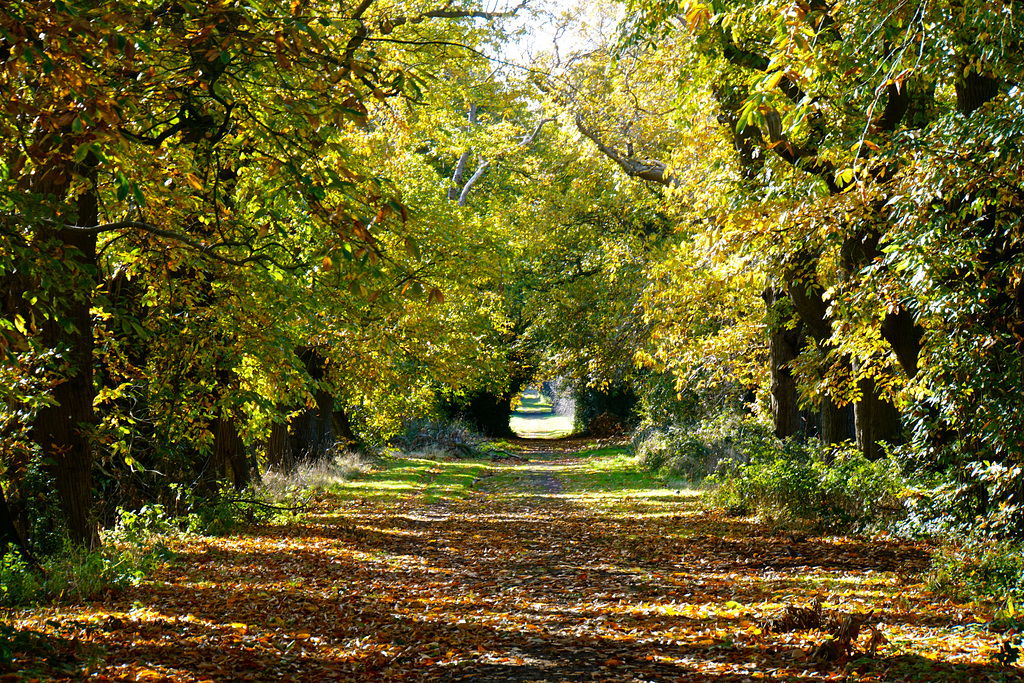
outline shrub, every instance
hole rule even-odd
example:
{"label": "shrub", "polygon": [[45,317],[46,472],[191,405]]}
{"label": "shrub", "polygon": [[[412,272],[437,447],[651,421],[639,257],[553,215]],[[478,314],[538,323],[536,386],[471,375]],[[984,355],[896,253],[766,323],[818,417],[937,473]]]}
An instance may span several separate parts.
{"label": "shrub", "polygon": [[767,443],[774,439],[767,427],[748,415],[729,413],[688,427],[676,424],[669,427],[642,426],[635,431],[632,438],[632,448],[645,467],[668,477],[682,478],[692,482],[698,482],[717,472],[734,469],[765,449]]}
{"label": "shrub", "polygon": [[927,579],[930,588],[958,598],[985,601],[1001,601],[1010,618],[1014,617],[1024,599],[1024,546],[969,536],[962,543],[947,545],[934,555]]}
{"label": "shrub", "polygon": [[473,457],[481,453],[484,437],[471,428],[468,423],[460,419],[448,420],[426,419],[418,418],[407,421],[402,432],[391,440],[392,445],[404,452],[420,454],[425,457]]}
{"label": "shrub", "polygon": [[711,500],[718,505],[739,512],[755,512],[769,520],[792,519],[811,522],[823,530],[836,531],[863,530],[872,526],[887,525],[905,516],[905,509],[900,496],[906,483],[897,463],[888,457],[871,462],[852,446],[824,447],[812,442],[808,445],[777,441],[760,443],[758,448],[749,450],[750,461],[732,471],[720,472],[714,479],[719,485]]}
{"label": "shrub", "polygon": [[30,567],[14,546],[9,546],[0,558],[0,605],[11,606],[29,604],[36,601],[42,588],[42,584],[40,578]]}

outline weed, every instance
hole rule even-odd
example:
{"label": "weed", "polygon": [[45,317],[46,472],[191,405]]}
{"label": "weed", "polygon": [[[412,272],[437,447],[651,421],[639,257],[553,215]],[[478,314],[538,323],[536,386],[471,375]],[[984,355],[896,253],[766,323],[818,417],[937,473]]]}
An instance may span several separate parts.
{"label": "weed", "polygon": [[1019,606],[1024,600],[1024,546],[975,538],[966,539],[960,544],[947,546],[935,554],[927,579],[930,588],[956,597],[990,602],[1001,601],[1002,605],[1001,611],[1006,619],[1013,619],[1019,615]]}
{"label": "weed", "polygon": [[[0,604],[7,606],[30,604],[36,601],[42,589],[42,583],[40,578],[27,563],[14,546],[9,546],[0,558]],[[3,657],[2,642],[0,642],[0,661]]]}
{"label": "weed", "polygon": [[335,491],[345,482],[358,478],[370,470],[371,464],[367,457],[354,453],[350,453],[330,459],[325,459],[315,462],[301,464],[289,472],[283,473],[272,470],[263,475],[261,483],[254,488],[255,496],[277,503],[286,503],[295,501],[311,494]]}

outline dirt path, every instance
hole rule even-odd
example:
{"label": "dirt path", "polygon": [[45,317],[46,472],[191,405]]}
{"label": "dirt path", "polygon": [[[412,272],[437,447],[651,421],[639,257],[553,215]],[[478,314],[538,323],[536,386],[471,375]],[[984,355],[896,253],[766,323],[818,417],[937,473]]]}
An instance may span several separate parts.
{"label": "dirt path", "polygon": [[[77,661],[88,666],[66,680],[201,681],[688,681],[833,680],[1020,680],[1019,671],[986,664],[997,638],[976,623],[972,610],[921,595],[921,587],[899,584],[927,560],[920,547],[893,542],[809,537],[800,541],[772,536],[753,523],[708,516],[691,498],[666,491],[656,496],[578,491],[586,463],[570,456],[542,461],[539,455],[532,462],[498,467],[476,482],[468,500],[354,500],[298,523],[256,529],[243,537],[205,540],[182,549],[180,559],[150,583],[102,603],[62,611],[64,642],[75,642]],[[820,632],[763,633],[758,621],[788,603],[808,604],[816,594],[848,614],[875,609],[887,640],[873,658],[820,664],[807,654],[825,638]]]}

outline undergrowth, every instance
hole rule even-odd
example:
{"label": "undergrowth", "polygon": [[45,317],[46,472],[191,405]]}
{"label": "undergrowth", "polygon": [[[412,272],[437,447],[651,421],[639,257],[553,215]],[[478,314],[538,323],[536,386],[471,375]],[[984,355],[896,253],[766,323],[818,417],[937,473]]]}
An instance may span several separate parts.
{"label": "undergrowth", "polygon": [[1008,542],[972,537],[953,543],[948,543],[934,555],[931,568],[926,578],[929,588],[960,599],[975,601],[997,603],[996,619],[1021,619],[1024,603],[1024,546]]}
{"label": "undergrowth", "polygon": [[347,453],[333,458],[299,464],[289,472],[271,470],[263,475],[259,484],[254,487],[254,493],[259,497],[275,503],[291,503],[312,494],[328,492],[343,482],[357,478],[369,470],[372,465],[368,457],[353,453]]}
{"label": "undergrowth", "polygon": [[290,519],[295,509],[291,504],[357,476],[368,468],[368,463],[355,454],[301,465],[287,474],[270,472],[262,476],[261,481],[240,492],[226,488],[201,498],[184,486],[171,487],[176,496],[171,509],[159,503],[147,504],[136,510],[118,508],[115,522],[101,533],[101,547],[89,550],[64,540],[59,549],[42,554],[35,567],[12,547],[0,556],[0,606],[10,607],[86,600],[141,583],[157,566],[174,558],[174,540],[190,536],[224,536],[254,524]]}
{"label": "undergrowth", "polygon": [[484,448],[485,439],[463,420],[447,420],[418,418],[406,421],[402,433],[392,438],[391,445],[408,455],[430,459],[449,457],[478,457]]}

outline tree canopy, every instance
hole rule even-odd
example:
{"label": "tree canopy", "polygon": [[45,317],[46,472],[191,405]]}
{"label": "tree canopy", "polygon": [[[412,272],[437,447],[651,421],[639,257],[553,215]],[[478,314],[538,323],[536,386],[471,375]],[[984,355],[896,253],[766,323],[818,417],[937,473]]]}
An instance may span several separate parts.
{"label": "tree canopy", "polygon": [[901,448],[923,467],[956,470],[976,508],[1006,530],[1020,521],[1024,292],[1021,288],[1022,122],[1020,3],[944,2],[634,2],[592,10],[607,18],[587,44],[512,69],[502,55],[532,4],[393,2],[49,2],[6,5],[0,12],[0,228],[0,382],[4,403],[0,445],[7,543],[42,534],[30,512],[40,491],[54,492],[70,539],[89,546],[116,505],[138,505],[174,483],[210,496],[340,442],[382,444],[410,417],[476,405],[499,415],[527,382],[559,376],[599,392],[625,387],[669,405],[696,391],[727,387],[767,417],[777,437],[853,441],[870,460]]}

